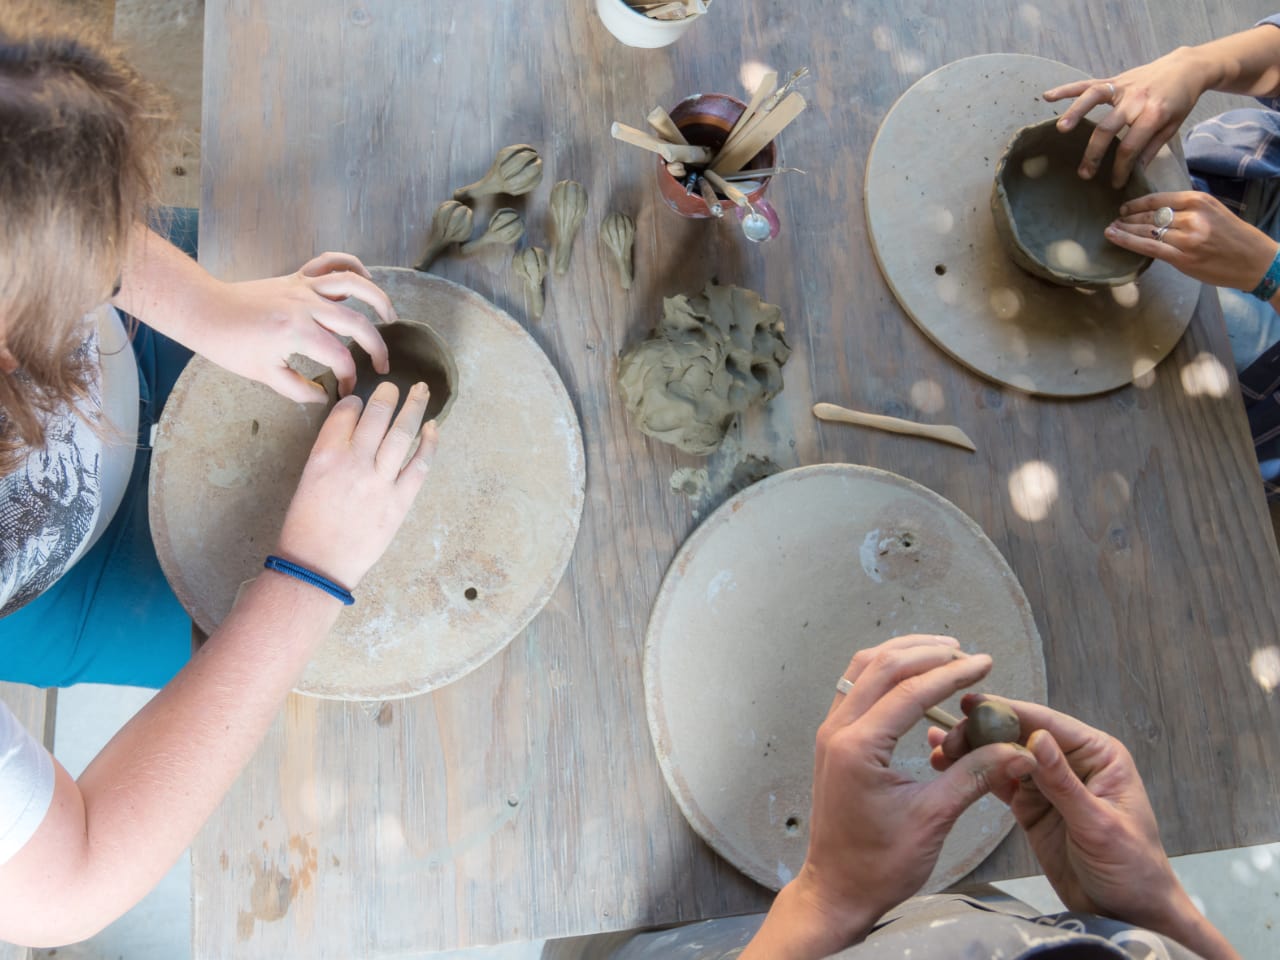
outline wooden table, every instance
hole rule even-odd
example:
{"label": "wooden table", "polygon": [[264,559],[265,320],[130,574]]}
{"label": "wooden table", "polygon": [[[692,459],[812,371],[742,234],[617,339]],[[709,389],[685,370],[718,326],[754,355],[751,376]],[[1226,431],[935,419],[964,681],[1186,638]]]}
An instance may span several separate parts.
{"label": "wooden table", "polygon": [[[947,496],[981,523],[1021,577],[1045,641],[1051,702],[1119,735],[1138,758],[1172,854],[1280,838],[1280,706],[1251,672],[1251,657],[1277,642],[1280,568],[1238,399],[1187,392],[1179,372],[1204,353],[1231,365],[1211,290],[1184,340],[1149,383],[1083,402],[1046,402],[991,386],[948,360],[903,316],[877,270],[867,241],[861,193],[865,156],[885,110],[921,74],[958,57],[1001,50],[1039,54],[1097,72],[1143,61],[1166,48],[1142,5],[1126,0],[986,3],[979,18],[940,2],[721,4],[673,48],[647,52],[623,48],[604,31],[589,2],[420,4],[349,0],[230,0],[207,8],[201,260],[217,275],[241,279],[288,271],[322,249],[351,250],[370,264],[412,264],[421,250],[433,206],[484,171],[501,145],[528,141],[544,150],[547,180],[526,206],[532,238],[547,241],[546,191],[562,177],[584,182],[591,202],[569,275],[549,281],[546,319],[528,324],[576,398],[587,443],[589,486],[582,530],[568,575],[545,610],[503,654],[442,692],[406,701],[364,705],[291,698],[255,759],[194,846],[196,956],[365,956],[664,924],[763,908],[770,898],[698,842],[668,794],[652,752],[643,705],[640,663],[648,609],[673,551],[698,522],[690,502],[669,487],[674,468],[699,463],[631,429],[613,382],[617,355],[651,327],[664,294],[699,290],[709,277],[750,286],[783,308],[794,350],[781,397],[736,432],[734,449],[769,456],[783,466],[845,460],[895,470]],[[779,241],[754,249],[727,227],[679,219],[656,201],[651,157],[608,140],[611,119],[641,125],[648,109],[702,90],[743,94],[742,64],[758,60],[785,71],[807,64],[815,73],[810,110],[782,137],[785,161],[812,171],[770,191],[786,225]],[[816,398],[905,417],[933,383],[980,453],[814,422],[807,409]],[[524,320],[527,312],[507,255],[493,252],[436,266]],[[597,229],[612,208],[637,218],[636,289],[621,293]],[[1011,500],[1010,474],[1032,460],[1051,467],[1059,488],[1044,520],[1024,520]],[[1015,836],[980,869],[982,879],[1033,873],[1035,863]],[[1192,4],[1208,23],[1231,24],[1221,0]]]}

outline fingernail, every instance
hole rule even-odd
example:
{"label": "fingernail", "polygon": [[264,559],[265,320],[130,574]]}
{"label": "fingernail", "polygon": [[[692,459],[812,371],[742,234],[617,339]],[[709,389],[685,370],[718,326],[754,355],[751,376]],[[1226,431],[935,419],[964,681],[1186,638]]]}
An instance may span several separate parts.
{"label": "fingernail", "polygon": [[1006,767],[1007,773],[1012,777],[1020,780],[1025,777],[1030,775],[1036,768],[1036,763],[1033,757],[1019,755],[1009,761]]}
{"label": "fingernail", "polygon": [[1092,171],[1087,167],[1082,165],[1082,166],[1078,168],[1078,175],[1083,179],[1089,179],[1092,175]]}
{"label": "fingernail", "polygon": [[1058,121],[1057,125],[1060,130],[1065,131],[1069,130],[1072,126],[1072,120],[1067,117],[1063,117]]}
{"label": "fingernail", "polygon": [[1119,228],[1115,224],[1111,224],[1106,228],[1105,232],[1107,235],[1114,236],[1119,234]]}
{"label": "fingernail", "polygon": [[420,394],[428,392],[428,388],[425,382],[418,382],[414,384],[413,389],[415,392]]}

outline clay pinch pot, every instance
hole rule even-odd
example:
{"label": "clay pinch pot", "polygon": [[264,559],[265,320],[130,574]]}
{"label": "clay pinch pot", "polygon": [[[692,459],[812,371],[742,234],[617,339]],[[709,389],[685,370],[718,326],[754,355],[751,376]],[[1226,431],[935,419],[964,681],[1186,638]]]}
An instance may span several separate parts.
{"label": "clay pinch pot", "polygon": [[[746,104],[730,95],[712,93],[692,95],[683,100],[668,113],[690,145],[709,147],[717,151],[727,138],[734,124],[746,109]],[[710,219],[712,215],[705,200],[697,191],[691,193],[666,169],[666,161],[657,157],[657,172],[660,195],[669,207],[683,217],[694,219]],[[740,172],[748,173],[753,169],[766,169],[776,166],[777,148],[772,140],[746,163]],[[762,200],[771,178],[765,177],[755,189],[744,192],[751,203],[755,204]],[[723,205],[727,214],[733,205],[727,198]],[[690,172],[701,171],[696,166],[685,164]]]}
{"label": "clay pinch pot", "polygon": [[1100,288],[1131,284],[1152,263],[1151,259],[1117,246],[1104,237],[1104,230],[1119,214],[1119,207],[1126,201],[1153,192],[1144,173],[1136,168],[1123,188],[1116,189],[1109,184],[1118,142],[1113,140],[1094,178],[1082,180],[1076,171],[1096,125],[1083,119],[1068,133],[1058,131],[1057,116],[1019,129],[996,165],[991,204],[996,230],[1012,260],[1027,273],[1056,284],[1073,287]]}
{"label": "clay pinch pot", "polygon": [[[444,421],[456,397],[459,375],[452,351],[442,337],[426,323],[402,318],[394,323],[377,326],[387,346],[391,371],[385,375],[377,373],[373,367],[371,357],[354,341],[348,346],[356,364],[356,384],[353,392],[366,402],[379,383],[390,380],[398,389],[397,413],[414,383],[425,382],[431,392],[424,420],[436,419],[438,425]],[[336,397],[336,382],[330,396]],[[325,375],[326,380],[332,379],[332,372]]]}

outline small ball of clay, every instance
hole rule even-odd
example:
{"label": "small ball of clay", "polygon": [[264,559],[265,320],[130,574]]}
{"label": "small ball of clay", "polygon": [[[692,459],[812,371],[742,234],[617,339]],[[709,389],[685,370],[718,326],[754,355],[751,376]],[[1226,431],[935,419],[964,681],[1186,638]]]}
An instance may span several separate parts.
{"label": "small ball of clay", "polygon": [[1013,709],[1002,703],[991,701],[982,701],[969,712],[965,728],[966,739],[971,749],[994,743],[1010,743],[1019,741],[1021,736],[1021,724],[1018,716]]}

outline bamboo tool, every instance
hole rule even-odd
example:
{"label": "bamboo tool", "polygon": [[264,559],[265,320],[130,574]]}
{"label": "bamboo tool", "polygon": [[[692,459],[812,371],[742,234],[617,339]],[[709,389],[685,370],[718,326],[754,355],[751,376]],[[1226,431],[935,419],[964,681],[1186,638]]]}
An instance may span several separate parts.
{"label": "bamboo tool", "polygon": [[688,145],[688,142],[667,112],[662,107],[655,107],[648,115],[646,119],[650,126],[659,134],[661,138],[673,144],[680,145]]}
{"label": "bamboo tool", "polygon": [[752,97],[746,108],[734,124],[721,147],[721,152],[733,140],[752,119],[759,108],[775,91],[778,77],[777,71],[768,70],[761,78],[753,92]]}
{"label": "bamboo tool", "polygon": [[611,135],[616,139],[658,154],[669,162],[679,162],[687,164],[706,164],[711,160],[712,151],[706,147],[674,144],[661,140],[635,128],[614,121],[611,127]]}
{"label": "bamboo tool", "polygon": [[685,165],[679,162],[667,163],[667,171],[674,179],[681,180],[688,174]]}
{"label": "bamboo tool", "polygon": [[773,236],[773,224],[763,215],[756,210],[745,193],[737,187],[723,179],[712,169],[703,170],[703,183],[709,181],[745,213],[740,213],[742,230],[747,239],[755,243],[767,241]]}
{"label": "bamboo tool", "polygon": [[952,729],[959,723],[959,719],[941,708],[936,706],[926,709],[925,713],[925,717],[938,726],[948,731]]}
{"label": "bamboo tool", "polygon": [[813,414],[821,420],[863,426],[898,434],[929,439],[957,446],[975,453],[976,448],[970,438],[959,428],[954,426],[922,424],[904,419],[852,410],[829,403],[818,403],[813,406]]}
{"label": "bamboo tool", "polygon": [[789,94],[795,90],[798,85],[809,73],[808,67],[801,67],[792,73],[787,79],[760,107],[760,113],[767,113],[771,111]]}
{"label": "bamboo tool", "polygon": [[712,163],[713,169],[719,174],[736,173],[803,111],[808,104],[799,93],[791,93],[773,110],[766,114],[759,115],[747,125],[735,140],[726,143]]}

